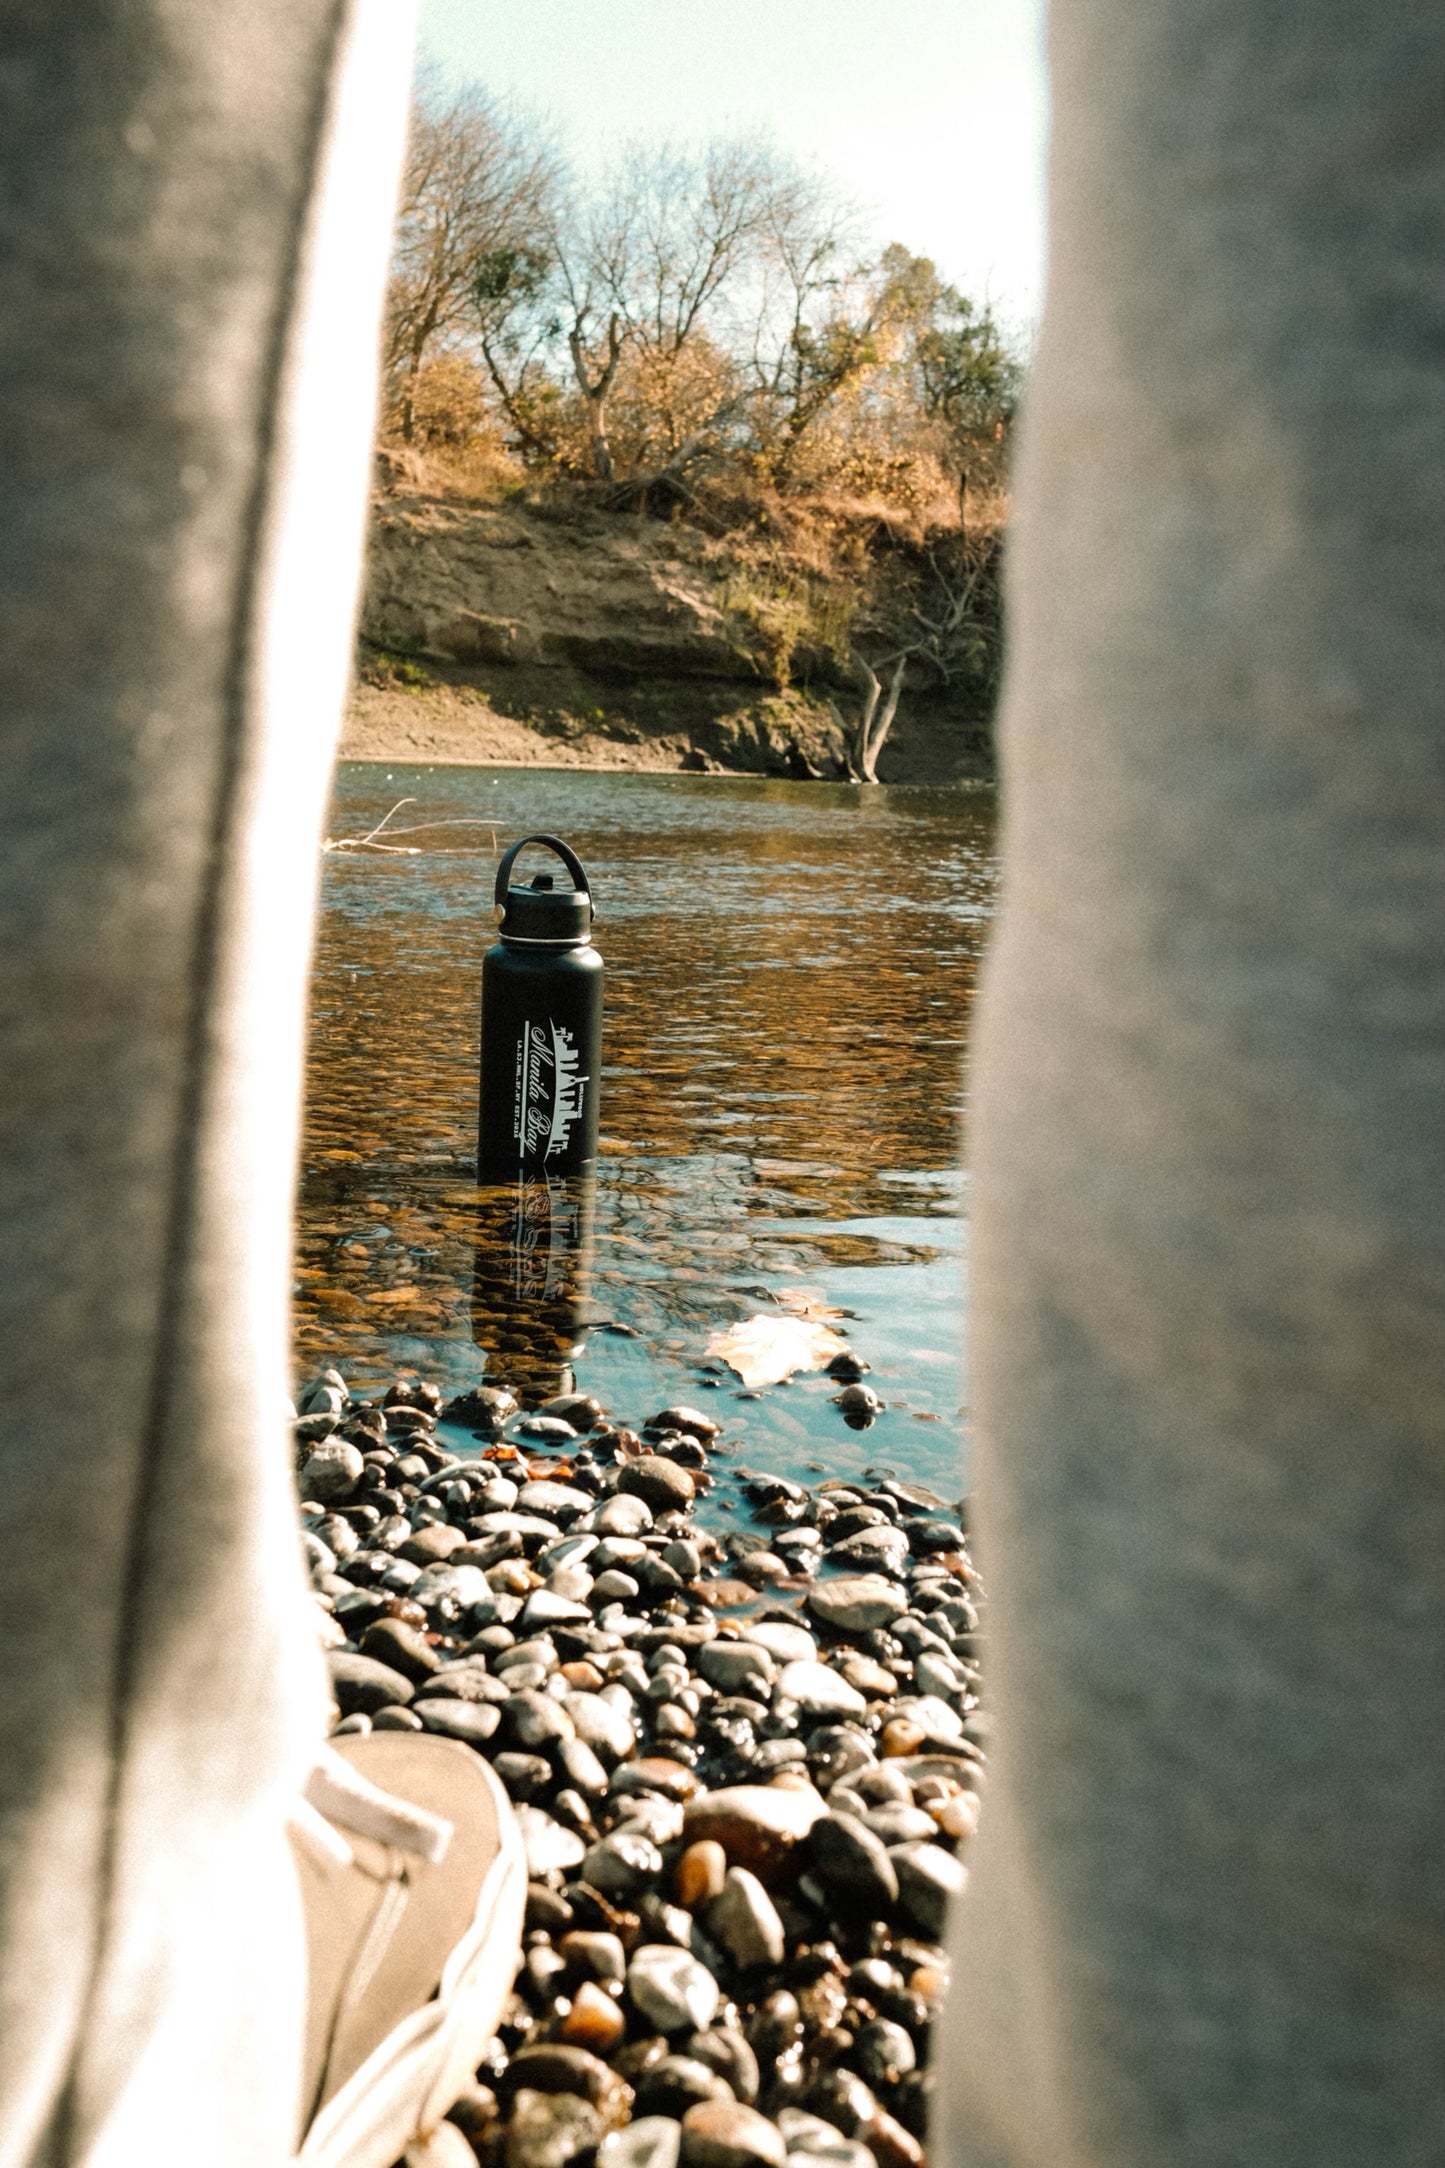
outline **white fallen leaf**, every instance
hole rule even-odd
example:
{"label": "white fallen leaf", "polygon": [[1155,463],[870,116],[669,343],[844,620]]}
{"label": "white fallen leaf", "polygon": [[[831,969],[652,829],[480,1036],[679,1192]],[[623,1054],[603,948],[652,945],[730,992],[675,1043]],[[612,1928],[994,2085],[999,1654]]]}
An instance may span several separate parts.
{"label": "white fallen leaf", "polygon": [[846,1342],[828,1327],[793,1316],[773,1316],[760,1314],[713,1334],[707,1343],[706,1355],[722,1361],[736,1373],[746,1388],[757,1388],[777,1383],[797,1371],[820,1369],[846,1349]]}

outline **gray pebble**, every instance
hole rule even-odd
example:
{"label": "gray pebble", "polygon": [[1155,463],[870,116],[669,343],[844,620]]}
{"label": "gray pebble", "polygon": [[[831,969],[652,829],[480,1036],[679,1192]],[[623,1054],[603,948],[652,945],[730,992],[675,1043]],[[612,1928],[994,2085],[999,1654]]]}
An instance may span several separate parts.
{"label": "gray pebble", "polygon": [[360,1483],[364,1472],[363,1456],[354,1445],[338,1438],[327,1438],[314,1446],[300,1473],[299,1488],[303,1498],[325,1503],[343,1502],[351,1497]]}
{"label": "gray pebble", "polygon": [[685,1950],[651,1943],[635,1951],[627,1974],[627,1992],[642,2016],[666,2034],[704,2030],[709,2026],[720,2002],[719,1989],[713,1976]]}
{"label": "gray pebble", "polygon": [[480,1748],[486,1745],[495,1735],[499,1727],[499,1712],[494,1705],[450,1699],[440,1696],[426,1696],[413,1704],[422,1729]]}
{"label": "gray pebble", "polygon": [[583,1878],[609,1898],[625,1900],[661,1876],[663,1861],[657,1847],[640,1831],[623,1828],[590,1847],[583,1861]]}
{"label": "gray pebble", "polygon": [[742,1868],[729,1868],[722,1891],[707,1909],[707,1930],[722,1946],[741,1971],[782,1963],[786,1940],[781,1919],[767,1891],[753,1874]]}
{"label": "gray pebble", "polygon": [[927,1936],[937,1941],[944,1932],[949,1902],[963,1891],[968,1872],[955,1856],[934,1843],[911,1843],[893,1849],[887,1854],[896,1872],[901,1898],[906,1911]]}

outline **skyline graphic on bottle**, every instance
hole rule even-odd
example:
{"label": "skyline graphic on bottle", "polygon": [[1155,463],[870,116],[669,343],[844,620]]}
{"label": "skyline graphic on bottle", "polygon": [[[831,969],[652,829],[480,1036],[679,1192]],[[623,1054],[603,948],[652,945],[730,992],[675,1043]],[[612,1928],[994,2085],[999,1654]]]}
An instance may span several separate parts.
{"label": "skyline graphic on bottle", "polygon": [[539,1155],[545,1159],[566,1150],[573,1126],[582,1119],[589,1076],[580,1072],[580,1055],[573,1032],[548,1018],[543,1022],[529,1022],[524,1026],[521,1097],[516,1133],[522,1160]]}

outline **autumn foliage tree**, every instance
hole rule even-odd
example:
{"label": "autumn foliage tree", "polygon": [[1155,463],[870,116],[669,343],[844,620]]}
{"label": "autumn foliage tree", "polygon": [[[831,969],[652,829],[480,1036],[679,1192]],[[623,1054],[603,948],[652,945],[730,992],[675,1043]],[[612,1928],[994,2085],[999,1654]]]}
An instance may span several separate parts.
{"label": "autumn foliage tree", "polygon": [[[664,502],[718,476],[787,493],[827,491],[955,513],[1002,484],[1021,374],[1016,352],[990,309],[946,283],[931,262],[899,246],[870,250],[857,217],[829,185],[756,137],[627,150],[601,185],[584,188],[535,126],[474,88],[446,96],[432,83],[417,95],[388,303],[386,356],[389,426],[404,443],[444,438],[439,416],[465,412],[462,377],[469,374],[477,410],[532,470],[592,476],[621,501]],[[428,398],[427,371],[441,372]]]}

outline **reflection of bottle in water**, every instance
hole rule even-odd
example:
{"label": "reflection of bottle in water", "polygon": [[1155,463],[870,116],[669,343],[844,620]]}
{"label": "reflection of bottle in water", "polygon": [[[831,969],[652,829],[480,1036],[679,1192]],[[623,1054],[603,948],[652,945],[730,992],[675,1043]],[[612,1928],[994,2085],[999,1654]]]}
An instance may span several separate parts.
{"label": "reflection of bottle in water", "polygon": [[584,1311],[595,1205],[595,1174],[590,1170],[576,1177],[533,1175],[506,1185],[487,1185],[478,1190],[473,1296],[473,1338],[485,1354],[487,1376],[533,1403],[573,1388],[572,1362],[585,1343]]}

